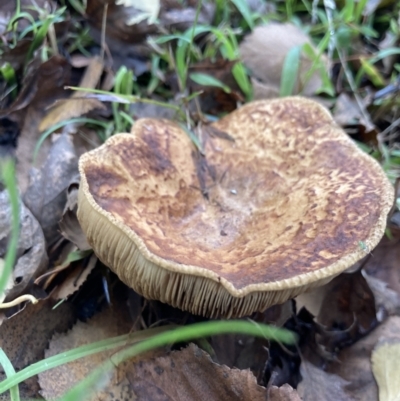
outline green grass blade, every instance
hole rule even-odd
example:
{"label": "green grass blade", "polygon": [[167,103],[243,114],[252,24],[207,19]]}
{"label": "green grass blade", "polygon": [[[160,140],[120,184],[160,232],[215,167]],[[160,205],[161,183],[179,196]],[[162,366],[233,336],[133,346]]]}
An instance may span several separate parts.
{"label": "green grass blade", "polygon": [[196,83],[203,86],[211,86],[220,88],[226,92],[226,93],[230,93],[231,89],[221,81],[208,74],[202,73],[192,73],[189,75],[192,80]]}
{"label": "green grass blade", "polygon": [[[0,350],[0,363],[4,370],[7,377],[11,377],[12,376],[16,373],[14,368],[11,362],[1,347]],[[18,385],[16,385],[11,388],[10,389],[10,400],[13,401],[19,401],[20,399],[19,390]]]}
{"label": "green grass blade", "polygon": [[255,28],[254,27],[254,23],[249,6],[247,1],[243,0],[231,0],[238,10],[250,28],[251,29]]}
{"label": "green grass blade", "polygon": [[280,88],[280,97],[288,96],[292,95],[294,90],[295,85],[297,80],[300,63],[301,47],[297,46],[291,49],[287,54],[285,58],[283,67],[282,72]]}
{"label": "green grass blade", "polygon": [[15,165],[13,160],[7,160],[0,163],[1,174],[5,187],[8,192],[9,200],[11,206],[12,220],[11,234],[5,259],[4,268],[0,278],[0,294],[3,294],[10,275],[15,264],[18,241],[19,233],[20,210],[18,190],[15,173]]}

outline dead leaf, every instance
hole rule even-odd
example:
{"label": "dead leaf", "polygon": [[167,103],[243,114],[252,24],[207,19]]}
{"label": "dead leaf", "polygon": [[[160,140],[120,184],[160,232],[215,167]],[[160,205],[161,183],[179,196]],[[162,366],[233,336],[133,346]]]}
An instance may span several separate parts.
{"label": "dead leaf", "polygon": [[379,401],[398,401],[400,398],[400,380],[399,382],[400,370],[399,364],[400,356],[400,342],[398,338],[397,341],[391,342],[384,341],[379,343],[374,349],[371,358],[373,374],[378,384],[379,392]]}
{"label": "dead leaf", "polygon": [[370,359],[373,350],[377,343],[384,338],[388,341],[400,341],[400,316],[391,316],[367,336],[353,344],[351,347],[343,349],[337,356],[337,361],[330,362],[327,366],[327,372],[338,375],[349,383],[346,387],[346,391],[351,396],[353,401],[374,401],[378,400],[378,388],[373,376]]}
{"label": "dead leaf", "polygon": [[264,385],[264,378],[265,368],[269,355],[268,349],[269,343],[267,340],[241,335],[237,335],[231,334],[212,337],[211,341],[211,345],[215,353],[213,360],[217,363],[225,365],[231,368],[235,367],[242,370],[249,368],[256,378],[258,383]]}
{"label": "dead leaf", "polygon": [[[253,32],[246,36],[240,45],[240,52],[241,58],[244,63],[250,70],[253,77],[259,81],[254,88],[254,99],[270,98],[279,96],[279,92],[284,61],[287,54],[294,47],[303,45],[307,43],[311,44],[310,38],[299,28],[293,24],[287,23],[283,24],[271,21],[268,25],[256,27]],[[310,79],[305,83],[306,76],[313,62],[304,56],[301,56],[300,65],[297,83],[294,89],[294,94],[302,94],[306,96],[312,96],[322,87],[322,80],[318,71],[314,72]],[[322,59],[325,64],[328,62]]]}
{"label": "dead leaf", "polygon": [[93,253],[89,259],[84,259],[79,262],[81,263],[75,263],[73,267],[69,269],[68,275],[63,281],[51,294],[51,298],[57,300],[66,298],[70,295],[77,291],[81,285],[85,282],[88,276],[94,268],[97,262],[97,258]]}
{"label": "dead leaf", "polygon": [[396,230],[392,230],[393,240],[391,240],[386,236],[384,236],[378,245],[373,251],[372,255],[369,259],[363,269],[371,276],[381,280],[387,284],[389,288],[394,289],[400,296],[400,231]]}
{"label": "dead leaf", "polygon": [[290,385],[286,384],[284,384],[284,385],[280,387],[274,386],[269,387],[268,390],[268,401],[301,401],[300,397],[297,391],[293,389]]}
{"label": "dead leaf", "polygon": [[[16,315],[3,321],[0,330],[0,346],[4,351],[17,371],[42,359],[49,340],[54,333],[66,331],[72,323],[74,317],[71,306],[65,303],[53,310],[53,303],[48,299],[41,301],[35,305],[30,304],[26,305],[25,309]],[[29,399],[36,398],[38,389],[37,380],[36,376],[19,385],[21,392]],[[4,372],[0,372],[0,380],[4,380],[5,376]]]}
{"label": "dead leaf", "polygon": [[208,401],[265,401],[267,397],[267,389],[258,385],[254,376],[249,370],[230,369],[223,365],[213,363],[209,355],[191,343],[187,348],[180,351],[176,351],[165,357],[161,357],[148,361],[133,364],[127,374],[131,387],[139,401],[145,401],[149,400],[156,401],[160,400],[181,401],[191,400]]}
{"label": "dead leaf", "polygon": [[58,222],[62,219],[63,212],[67,199],[67,190],[70,184],[78,173],[78,162],[73,144],[72,136],[67,134],[61,134],[54,142],[51,148],[45,163],[40,170],[32,168],[30,174],[30,181],[29,186],[24,197],[24,201],[38,220],[42,227],[48,246],[54,244],[61,236],[58,230]]}
{"label": "dead leaf", "polygon": [[303,379],[300,383],[297,388],[299,395],[303,401],[313,401],[317,400],[332,401],[353,401],[353,398],[347,394],[345,389],[350,383],[343,379],[339,376],[334,374],[330,374],[317,367],[305,360],[303,360],[300,368],[300,372]]}
{"label": "dead leaf", "polygon": [[[28,208],[21,202],[20,211],[20,219],[21,223],[17,249],[17,257],[12,276],[13,286],[7,293],[7,301],[14,299],[20,295],[29,291],[34,279],[45,271],[48,262],[43,233],[39,224]],[[11,231],[11,207],[9,203],[8,193],[4,190],[0,192],[0,257],[4,257],[6,253],[9,238]]]}
{"label": "dead leaf", "polygon": [[375,300],[373,294],[361,272],[359,271],[354,273],[344,273],[332,280],[323,302],[318,316],[317,321],[326,327],[327,330],[336,330],[343,331],[343,336],[340,340],[340,343],[331,344],[332,350],[338,347],[354,342],[374,328],[377,324],[375,304]]}
{"label": "dead leaf", "polygon": [[78,183],[76,182],[69,186],[67,193],[67,200],[61,221],[60,220],[59,225],[60,231],[62,236],[67,239],[73,243],[81,250],[88,250],[92,248],[88,243],[86,237],[83,232],[76,216],[77,208],[78,187]]}
{"label": "dead leaf", "polygon": [[342,126],[355,125],[361,124],[367,127],[367,122],[363,118],[362,114],[356,100],[345,93],[341,93],[337,98],[333,115],[335,120],[338,124]]}
{"label": "dead leaf", "polygon": [[[57,100],[40,123],[39,127],[39,131],[44,131],[62,121],[81,116],[95,109],[105,109],[105,107],[99,100],[92,98],[86,98],[86,92],[75,91],[69,99],[65,99]],[[103,63],[100,57],[92,57],[80,82],[79,87],[93,89],[98,85],[103,71]]]}
{"label": "dead leaf", "polygon": [[[101,313],[96,314],[88,323],[79,322],[66,334],[55,335],[51,341],[49,348],[45,353],[47,357],[87,344],[128,333],[131,327],[130,319],[127,310],[123,303],[116,303],[113,307],[104,309]],[[58,367],[54,369],[44,372],[39,375],[39,382],[42,389],[41,394],[47,400],[53,400],[61,396],[73,386],[83,379],[98,366],[112,356],[115,350],[92,355]],[[104,390],[96,394],[96,400],[110,401],[115,400],[134,399],[132,391],[121,367],[109,373],[110,383]]]}
{"label": "dead leaf", "polygon": [[[38,66],[34,63],[32,63],[31,71],[25,79],[23,86],[17,98],[8,110],[4,110],[0,113],[7,115],[12,115],[15,120],[19,122],[21,130],[18,140],[18,145],[16,153],[18,161],[17,168],[18,183],[22,193],[25,191],[28,185],[28,174],[33,162],[33,152],[40,136],[38,127],[47,107],[52,104],[55,100],[65,98],[69,93],[63,88],[68,85],[72,85],[75,83],[71,78],[71,67],[65,59],[57,56],[51,58]],[[36,162],[40,165],[46,159],[50,144],[50,139],[47,139],[42,146],[38,155]]]}
{"label": "dead leaf", "polygon": [[363,271],[363,276],[364,276],[371,290],[374,295],[377,313],[377,318],[380,322],[387,318],[388,315],[400,315],[400,294],[388,287],[388,284],[383,281],[369,275]]}

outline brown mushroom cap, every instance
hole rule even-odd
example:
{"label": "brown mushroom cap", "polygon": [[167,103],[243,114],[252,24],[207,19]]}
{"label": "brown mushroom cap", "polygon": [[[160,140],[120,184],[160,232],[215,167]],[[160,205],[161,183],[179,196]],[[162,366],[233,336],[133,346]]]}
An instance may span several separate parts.
{"label": "brown mushroom cap", "polygon": [[250,103],[210,126],[200,129],[204,156],[198,152],[186,133],[176,124],[168,120],[143,119],[136,122],[130,134],[115,135],[100,147],[83,155],[80,160],[81,184],[79,194],[78,218],[89,242],[100,259],[117,273],[125,283],[149,299],[157,299],[193,313],[209,316],[240,317],[284,301],[313,287],[326,283],[363,257],[376,246],[384,232],[387,215],[395,198],[393,188],[378,163],[358,148],[334,122],[328,111],[313,101],[297,97]]}

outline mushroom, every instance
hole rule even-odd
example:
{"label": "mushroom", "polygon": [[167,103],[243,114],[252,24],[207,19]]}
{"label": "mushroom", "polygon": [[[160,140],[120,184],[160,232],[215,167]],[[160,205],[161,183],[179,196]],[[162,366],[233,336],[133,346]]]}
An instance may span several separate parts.
{"label": "mushroom", "polygon": [[241,317],[285,301],[313,287],[323,285],[362,258],[377,245],[385,230],[387,216],[394,199],[394,190],[378,163],[358,148],[340,127],[335,124],[329,112],[313,101],[298,96],[250,103],[218,121],[198,130],[201,149],[197,149],[184,130],[178,125],[168,120],[142,119],[135,123],[130,134],[116,134],[100,147],[83,155],[79,164],[81,179],[78,206],[78,218],[85,234],[98,257],[118,275],[122,281],[146,298],[159,300],[195,314],[211,317]]}

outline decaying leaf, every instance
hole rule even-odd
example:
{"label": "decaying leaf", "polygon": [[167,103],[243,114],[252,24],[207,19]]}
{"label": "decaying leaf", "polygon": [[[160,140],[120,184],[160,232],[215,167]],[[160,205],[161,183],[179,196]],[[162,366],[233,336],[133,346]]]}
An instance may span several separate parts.
{"label": "decaying leaf", "polygon": [[378,279],[386,283],[388,287],[394,290],[400,295],[400,231],[396,230],[392,230],[393,240],[385,236],[374,250],[373,255],[366,263],[364,269],[369,275]]}
{"label": "decaying leaf", "polygon": [[[63,57],[55,56],[37,67],[38,62],[32,63],[31,71],[27,75],[24,81],[23,86],[18,96],[9,109],[1,112],[7,115],[12,114],[20,124],[21,132],[18,139],[18,147],[16,153],[18,161],[17,168],[18,183],[22,193],[24,193],[28,185],[28,179],[29,171],[33,163],[33,152],[40,137],[38,127],[42,118],[46,112],[46,108],[57,100],[67,97],[68,93],[63,87],[74,84],[71,74],[71,66]],[[42,146],[36,160],[39,165],[46,159],[50,146],[49,138]]]}
{"label": "decaying leaf", "polygon": [[[352,343],[374,328],[377,325],[375,302],[373,294],[361,272],[358,271],[353,273],[344,273],[332,280],[331,284],[322,304],[317,320],[329,330],[341,330],[347,333],[341,340],[342,345]],[[339,346],[336,343],[334,347]]]}
{"label": "decaying leaf", "polygon": [[[55,335],[51,341],[49,348],[45,353],[47,357],[87,344],[113,337],[118,335],[127,334],[130,330],[130,319],[126,308],[123,307],[123,303],[116,303],[112,308],[108,308],[96,315],[87,323],[79,322],[66,334]],[[39,382],[42,389],[41,393],[46,400],[53,400],[59,397],[73,386],[83,379],[98,366],[112,356],[115,351],[108,351],[106,352],[97,354],[63,365],[51,370],[44,372],[39,375]],[[104,390],[96,394],[96,400],[112,401],[116,400],[133,399],[133,392],[122,368],[119,368],[109,373],[110,383]]]}
{"label": "decaying leaf", "polygon": [[[253,78],[259,81],[254,84],[254,99],[261,99],[277,97],[279,93],[283,67],[285,58],[289,51],[297,46],[301,46],[307,43],[311,45],[310,39],[301,29],[294,25],[289,23],[282,24],[274,22],[264,26],[256,27],[253,32],[246,36],[240,45],[240,52],[241,58],[246,66],[250,69]],[[313,62],[304,56],[301,56],[298,77],[294,91],[295,94],[301,93],[306,96],[310,96],[315,95],[322,85],[322,81],[319,71],[314,72],[308,80],[306,80],[307,74],[310,70]]]}
{"label": "decaying leaf", "polygon": [[300,370],[302,378],[303,378],[297,389],[300,396],[303,401],[313,401],[317,400],[332,401],[353,401],[353,398],[347,394],[345,389],[350,383],[343,379],[339,376],[334,374],[330,374],[326,372],[319,367],[317,367],[303,359]]}
{"label": "decaying leaf", "polygon": [[[70,98],[66,99],[57,100],[53,106],[48,112],[39,125],[39,131],[44,131],[56,124],[63,121],[86,114],[90,111],[96,109],[105,109],[105,106],[98,100],[93,98],[89,99],[85,97],[86,92],[75,91]],[[90,88],[94,89],[99,83],[103,70],[103,64],[100,57],[92,57],[78,87],[86,88]]]}
{"label": "decaying leaf", "polygon": [[374,401],[378,400],[378,390],[376,382],[374,379],[370,360],[373,350],[378,342],[384,339],[389,342],[394,341],[400,341],[400,316],[391,316],[368,335],[351,346],[342,350],[337,356],[337,360],[329,363],[326,368],[328,372],[339,376],[350,383],[346,387],[346,392],[352,397],[351,399],[357,401]]}
{"label": "decaying leaf", "polygon": [[67,134],[61,134],[54,142],[45,163],[40,170],[32,168],[30,175],[30,183],[25,195],[24,200],[27,205],[39,222],[43,230],[48,246],[52,245],[60,238],[61,234],[59,233],[58,224],[62,217],[64,208],[67,200],[67,190],[70,184],[78,173],[78,169],[77,165],[78,161],[73,144],[72,136]]}
{"label": "decaying leaf", "polygon": [[377,317],[378,321],[382,321],[389,315],[400,315],[400,294],[388,287],[388,284],[381,280],[371,276],[364,272],[363,271],[363,276],[364,276],[374,296],[377,313]]}
{"label": "decaying leaf", "polygon": [[399,363],[400,359],[400,339],[395,340],[397,341],[391,342],[382,341],[374,349],[371,358],[373,374],[378,384],[379,392],[379,401],[396,401],[400,400],[400,383],[399,379],[400,375],[400,367]]}
{"label": "decaying leaf", "polygon": [[95,266],[97,261],[97,257],[93,254],[89,257],[91,258],[86,258],[77,263],[70,269],[68,274],[61,284],[52,292],[51,297],[56,300],[60,299],[64,299],[78,290],[81,285],[83,284]]}
{"label": "decaying leaf", "polygon": [[284,386],[279,387],[275,386],[271,386],[268,390],[268,401],[301,401],[300,397],[297,391],[293,389],[290,385],[286,384],[282,385]]}
{"label": "decaying leaf", "polygon": [[264,385],[264,377],[266,363],[269,355],[268,350],[269,343],[267,340],[241,335],[237,335],[231,334],[212,337],[211,344],[215,354],[213,358],[214,361],[220,364],[226,365],[231,368],[246,369],[250,369],[256,378],[258,383]]}
{"label": "decaying leaf", "polygon": [[334,113],[333,114],[335,120],[338,124],[342,126],[363,124],[366,127],[367,123],[363,118],[362,113],[355,99],[351,97],[345,93],[341,93],[336,100]]}
{"label": "decaying leaf", "polygon": [[[47,255],[45,247],[45,242],[42,230],[37,221],[28,208],[21,202],[20,207],[20,219],[21,223],[17,249],[17,257],[12,276],[13,287],[7,291],[7,300],[9,301],[28,291],[34,279],[44,272],[47,266]],[[8,241],[11,230],[11,209],[7,192],[4,190],[0,192],[0,257],[4,257],[6,253]]]}
{"label": "decaying leaf", "polygon": [[231,369],[226,366],[217,364],[212,361],[209,355],[191,343],[186,349],[173,352],[169,355],[138,363],[132,365],[127,375],[132,389],[138,400],[143,401],[149,400],[156,401],[168,400],[173,401],[184,401],[188,400],[195,401],[265,401],[267,397],[267,389],[257,385],[255,376],[248,370]]}
{"label": "decaying leaf", "polygon": [[87,241],[86,236],[84,235],[76,216],[77,206],[78,184],[77,182],[71,184],[68,189],[67,194],[67,203],[66,203],[62,218],[59,224],[60,231],[63,237],[67,239],[73,243],[81,250],[87,250],[91,248]]}
{"label": "decaying leaf", "polygon": [[[0,328],[0,346],[4,351],[10,360],[15,369],[19,370],[44,358],[44,352],[52,335],[56,332],[62,332],[67,330],[72,323],[74,316],[71,306],[65,303],[53,310],[54,303],[47,299],[34,305],[30,304],[26,305],[25,309],[16,315],[8,319],[4,320]],[[37,379],[36,376],[20,385],[20,390],[24,395],[30,399],[35,398],[38,390]],[[4,372],[0,372],[0,381],[5,378]]]}

